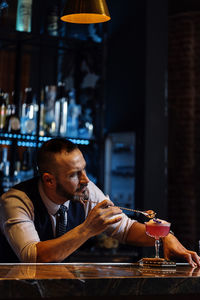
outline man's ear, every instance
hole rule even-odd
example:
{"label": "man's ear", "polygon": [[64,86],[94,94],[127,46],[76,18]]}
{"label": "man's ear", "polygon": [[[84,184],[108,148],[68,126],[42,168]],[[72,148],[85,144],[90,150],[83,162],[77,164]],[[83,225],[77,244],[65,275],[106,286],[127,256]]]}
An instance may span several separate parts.
{"label": "man's ear", "polygon": [[54,175],[53,175],[49,173],[43,173],[42,178],[44,183],[48,188],[52,188],[56,185],[56,181]]}

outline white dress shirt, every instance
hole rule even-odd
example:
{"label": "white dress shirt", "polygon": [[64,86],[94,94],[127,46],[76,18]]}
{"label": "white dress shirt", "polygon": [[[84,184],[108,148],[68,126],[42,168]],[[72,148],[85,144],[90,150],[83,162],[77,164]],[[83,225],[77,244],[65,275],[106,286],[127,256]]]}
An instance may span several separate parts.
{"label": "white dress shirt", "polygon": [[[37,256],[37,250],[36,245],[40,240],[34,224],[34,207],[32,202],[24,192],[13,188],[1,196],[0,205],[0,228],[7,238],[9,243],[21,262],[36,262]],[[124,213],[122,219],[120,222],[110,225],[106,231],[107,234],[117,239],[121,242],[125,241],[128,232],[131,226],[136,221],[130,219]],[[92,202],[88,201],[84,206],[86,218],[91,209],[98,203],[107,198],[103,193],[91,180],[88,184],[89,198]],[[55,237],[56,221],[56,213],[60,206],[51,201],[44,193],[41,182],[39,182],[39,192],[49,214],[51,219],[53,232]],[[65,201],[64,205],[69,207],[69,201]],[[67,211],[66,216],[67,218]]]}

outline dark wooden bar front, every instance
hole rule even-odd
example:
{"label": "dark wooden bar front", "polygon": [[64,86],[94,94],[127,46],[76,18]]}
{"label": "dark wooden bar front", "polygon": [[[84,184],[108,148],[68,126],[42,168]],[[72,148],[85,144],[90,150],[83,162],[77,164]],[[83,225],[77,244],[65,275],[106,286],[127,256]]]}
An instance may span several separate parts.
{"label": "dark wooden bar front", "polygon": [[178,296],[182,299],[200,299],[200,268],[193,269],[188,264],[179,264],[175,267],[167,268],[144,268],[132,263],[70,263],[68,264],[0,264],[0,299],[35,299],[39,298],[58,299],[75,299],[79,298],[84,299],[102,299],[106,297],[110,299],[177,299]]}

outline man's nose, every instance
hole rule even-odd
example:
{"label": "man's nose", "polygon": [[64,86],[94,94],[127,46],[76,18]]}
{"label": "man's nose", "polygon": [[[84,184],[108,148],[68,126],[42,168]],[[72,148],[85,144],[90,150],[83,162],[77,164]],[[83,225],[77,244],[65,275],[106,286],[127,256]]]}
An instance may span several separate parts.
{"label": "man's nose", "polygon": [[87,176],[86,171],[83,171],[81,174],[81,180],[80,178],[81,183],[88,183],[89,182],[89,178]]}

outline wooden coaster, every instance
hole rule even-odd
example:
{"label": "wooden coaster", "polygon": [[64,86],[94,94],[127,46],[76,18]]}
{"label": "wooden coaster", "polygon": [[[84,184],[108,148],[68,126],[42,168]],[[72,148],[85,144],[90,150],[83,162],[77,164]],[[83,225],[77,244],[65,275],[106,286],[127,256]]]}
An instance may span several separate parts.
{"label": "wooden coaster", "polygon": [[153,263],[158,262],[163,262],[166,260],[163,258],[142,258],[142,261],[146,263],[153,262]]}
{"label": "wooden coaster", "polygon": [[158,268],[166,267],[164,268],[171,267],[176,267],[176,263],[171,261],[168,261],[163,258],[143,258],[139,261],[139,265],[143,267],[160,267]]}

